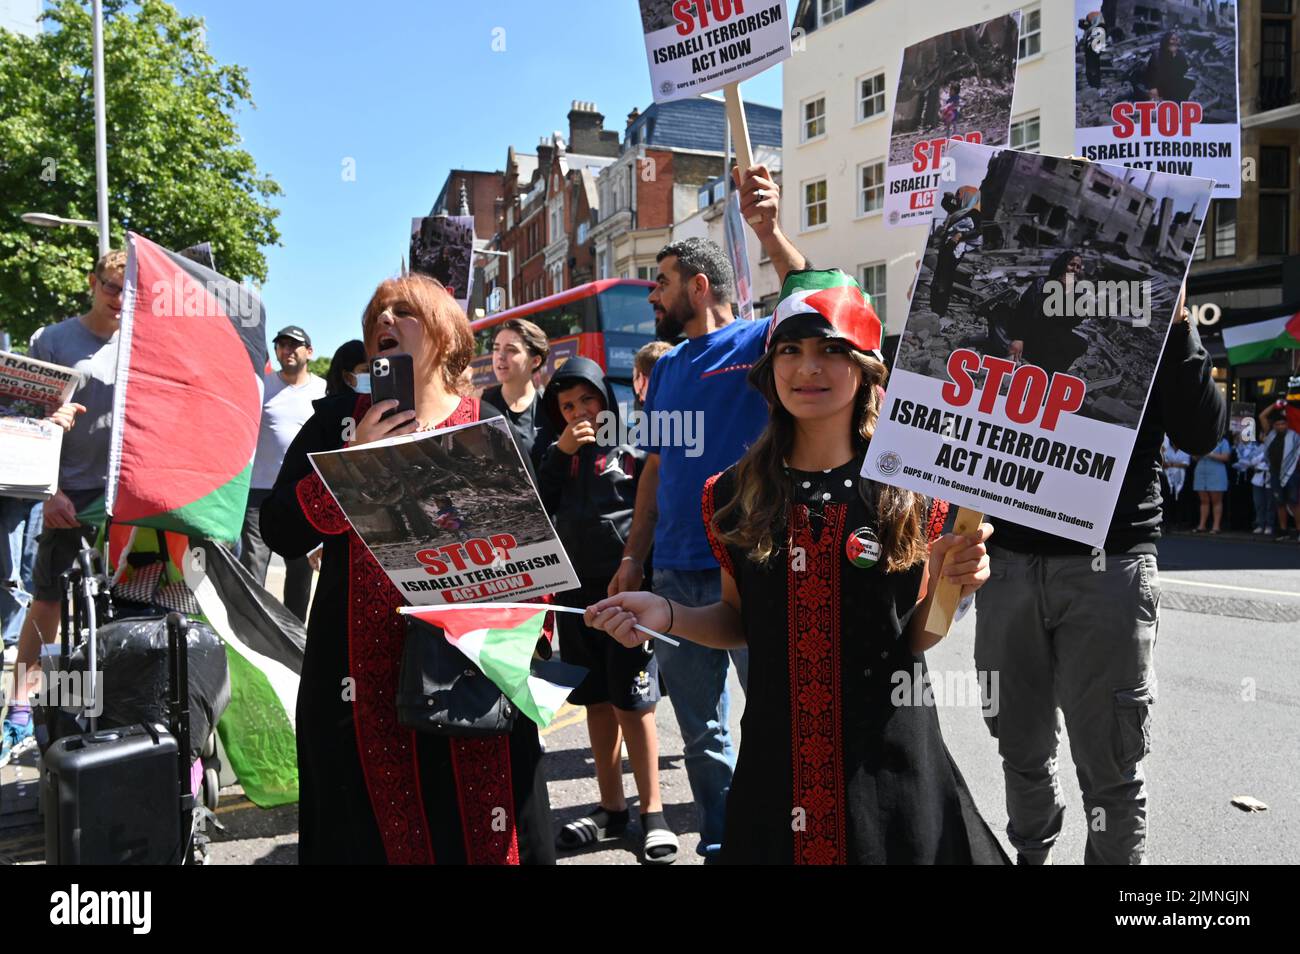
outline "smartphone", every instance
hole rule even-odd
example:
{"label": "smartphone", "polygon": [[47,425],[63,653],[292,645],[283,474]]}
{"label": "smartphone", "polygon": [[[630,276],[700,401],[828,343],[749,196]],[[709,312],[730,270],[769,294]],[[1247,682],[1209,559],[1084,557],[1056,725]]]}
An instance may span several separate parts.
{"label": "smartphone", "polygon": [[370,376],[372,402],[377,403],[385,400],[396,399],[399,403],[397,407],[384,413],[380,419],[385,419],[402,411],[414,410],[414,381],[413,358],[409,354],[400,353],[372,359]]}

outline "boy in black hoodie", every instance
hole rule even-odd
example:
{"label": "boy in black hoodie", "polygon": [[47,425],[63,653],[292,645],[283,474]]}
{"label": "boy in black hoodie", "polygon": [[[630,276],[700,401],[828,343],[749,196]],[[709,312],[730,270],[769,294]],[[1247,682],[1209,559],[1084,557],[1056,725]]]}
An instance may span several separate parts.
{"label": "boy in black hoodie", "polygon": [[[596,362],[580,357],[571,359],[555,372],[544,393],[543,406],[560,437],[545,451],[538,473],[539,492],[579,577],[581,588],[557,596],[561,604],[584,607],[606,597],[607,582],[617,571],[631,523],[640,467],[645,453],[620,441],[619,410],[614,393]],[[575,614],[558,614],[561,652],[565,661],[588,667],[590,673],[568,698],[585,708],[601,803],[587,816],[565,825],[556,841],[560,850],[572,850],[625,833],[629,818],[622,782],[621,749],[625,740],[640,799],[640,812],[645,839],[642,858],[650,864],[669,864],[676,859],[678,841],[664,821],[659,791],[655,710],[659,696],[658,669],[651,642],[631,650],[592,630]]]}

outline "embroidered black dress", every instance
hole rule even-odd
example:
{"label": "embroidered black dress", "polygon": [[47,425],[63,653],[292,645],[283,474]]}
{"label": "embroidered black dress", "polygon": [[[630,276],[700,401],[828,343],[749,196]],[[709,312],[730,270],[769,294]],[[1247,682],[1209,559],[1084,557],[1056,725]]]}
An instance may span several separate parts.
{"label": "embroidered black dress", "polygon": [[[903,631],[919,592],[921,567],[895,574],[853,566],[846,553],[846,540],[856,529],[875,525],[857,489],[860,460],[827,472],[789,471],[797,501],[782,532],[786,544],[763,566],[708,534],[719,563],[735,578],[741,599],[750,668],[739,755],[728,800],[722,861],[743,864],[948,864],[1006,864],[1007,857],[980,815],[943,742],[933,706],[896,705],[890,696],[901,696],[926,669],[923,655],[912,654]],[[705,524],[734,494],[734,467],[706,482],[703,498]],[[931,538],[940,533],[947,506],[937,502],[931,512]]]}
{"label": "embroidered black dress", "polygon": [[[315,412],[289,447],[271,495],[261,509],[261,532],[270,549],[287,557],[301,556],[323,541],[322,566],[309,621],[296,713],[300,795],[300,862],[306,864],[547,864],[555,860],[548,799],[536,726],[521,716],[509,735],[481,738],[450,738],[415,732],[398,725],[394,700],[405,628],[394,608],[406,603],[350,525],[309,462],[307,454],[342,448],[346,420],[358,421],[370,406],[370,395],[345,394],[314,401]],[[441,427],[479,420],[479,403],[466,397]]]}

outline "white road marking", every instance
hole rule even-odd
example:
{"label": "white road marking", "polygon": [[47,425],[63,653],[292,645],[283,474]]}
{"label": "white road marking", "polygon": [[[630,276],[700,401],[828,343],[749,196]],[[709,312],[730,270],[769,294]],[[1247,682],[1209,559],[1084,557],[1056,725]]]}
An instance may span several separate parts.
{"label": "white road marking", "polygon": [[1205,587],[1264,594],[1286,596],[1300,598],[1300,592],[1238,586],[1226,584],[1212,583],[1182,579],[1165,574],[1161,574],[1159,580],[1161,584],[1172,583],[1180,585]]}

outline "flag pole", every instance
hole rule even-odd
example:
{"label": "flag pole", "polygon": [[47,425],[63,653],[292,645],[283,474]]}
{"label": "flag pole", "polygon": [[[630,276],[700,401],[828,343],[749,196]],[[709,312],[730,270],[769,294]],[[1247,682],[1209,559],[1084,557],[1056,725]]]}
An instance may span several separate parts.
{"label": "flag pole", "polygon": [[[728,127],[736,155],[737,165],[740,171],[742,182],[745,174],[753,165],[752,150],[747,121],[739,89],[739,81],[727,83],[724,89]],[[724,175],[730,177],[730,168],[726,167],[729,156],[724,158]],[[748,220],[755,225],[761,223],[761,217],[753,216]]]}
{"label": "flag pole", "polygon": [[[434,609],[440,612],[449,610],[472,609],[481,610],[487,608],[544,610],[551,611],[584,614],[586,609],[538,603],[520,603],[500,602],[498,603],[476,603],[454,604],[442,606],[404,606],[396,608],[399,614],[410,615]],[[680,646],[679,640],[635,623],[635,629],[673,646]]]}
{"label": "flag pole", "polygon": [[[954,616],[961,598],[961,587],[950,580],[942,577],[942,565],[938,568],[939,580],[931,580],[931,584],[934,588],[934,595],[925,624],[925,631],[938,635],[946,636],[952,624]],[[963,536],[977,534],[983,519],[983,513],[959,506],[957,510],[952,532]],[[945,553],[944,562],[948,559]]]}

